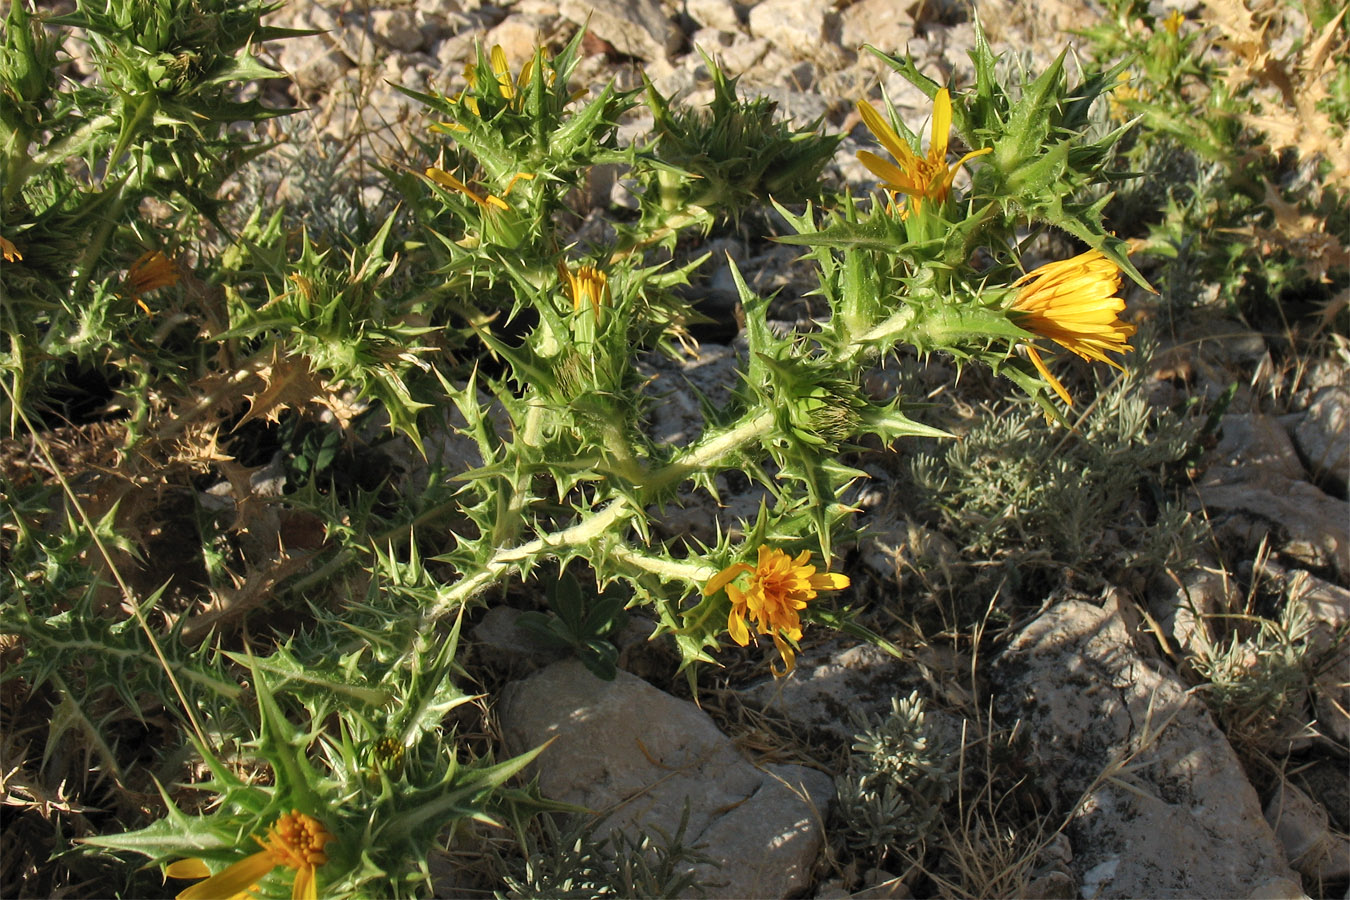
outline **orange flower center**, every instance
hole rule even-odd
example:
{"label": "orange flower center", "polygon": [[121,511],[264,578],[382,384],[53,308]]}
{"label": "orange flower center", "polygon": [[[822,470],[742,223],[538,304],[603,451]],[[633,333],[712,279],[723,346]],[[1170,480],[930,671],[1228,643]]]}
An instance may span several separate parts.
{"label": "orange flower center", "polygon": [[271,855],[275,865],[285,865],[296,870],[323,865],[328,861],[323,847],[334,838],[321,823],[309,815],[294,810],[290,813],[282,815],[274,827],[268,828],[268,839],[258,841]]}

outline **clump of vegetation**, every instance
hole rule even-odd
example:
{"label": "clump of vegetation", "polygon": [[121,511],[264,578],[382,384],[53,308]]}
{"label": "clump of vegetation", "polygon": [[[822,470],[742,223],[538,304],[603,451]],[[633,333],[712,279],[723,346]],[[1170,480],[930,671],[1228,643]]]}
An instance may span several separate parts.
{"label": "clump of vegetation", "polygon": [[[277,7],[255,0],[80,0],[63,16],[14,0],[0,42],[0,489],[0,678],[7,803],[21,810],[5,894],[152,893],[167,875],[184,896],[427,896],[436,890],[430,859],[445,845],[513,824],[523,862],[496,881],[518,896],[671,896],[695,889],[685,835],[630,837],[535,817],[554,807],[518,778],[542,748],[501,760],[460,646],[465,621],[518,586],[551,583],[548,612],[526,613],[521,624],[606,679],[617,675],[616,636],[633,610],[669,639],[690,685],[732,645],[772,647],[774,676],[789,674],[808,630],[837,628],[888,648],[842,560],[857,531],[846,496],[864,451],[953,438],[954,418],[920,407],[912,383],[882,397],[865,388],[866,373],[887,358],[944,359],[990,375],[1003,410],[907,466],[923,515],[972,555],[1110,576],[1186,565],[1201,533],[1174,493],[1208,434],[1191,410],[1154,410],[1133,373],[1091,396],[1050,353],[1116,366],[1145,342],[1125,297],[1151,288],[1141,248],[1173,259],[1158,275],[1165,297],[1196,302],[1178,281],[1182,264],[1244,297],[1297,284],[1344,285],[1347,80],[1331,65],[1344,43],[1344,12],[1306,7],[1307,36],[1279,60],[1251,49],[1271,15],[1215,1],[1220,36],[1122,0],[1093,38],[1098,63],[1074,75],[1062,54],[1042,72],[1008,76],[978,28],[972,85],[938,83],[908,59],[875,54],[932,101],[928,140],[886,102],[858,107],[878,146],[859,155],[879,183],[870,199],[834,192],[821,175],[842,137],[792,123],[708,61],[714,89],[706,109],[610,82],[579,85],[582,32],[513,68],[500,48],[477,47],[460,92],[404,90],[425,109],[415,148],[355,186],[302,154],[290,162],[308,195],[287,207],[268,190],[257,126],[287,114],[248,97],[281,75],[253,55],[258,44],[299,35],[265,24]],[[688,353],[697,312],[684,289],[707,257],[676,256],[717,226],[778,219],[816,278],[821,321],[785,332],[733,264],[745,343],[727,404],[704,406],[693,440],[656,440],[640,355]],[[951,799],[951,770],[914,694],[862,729],[838,790],[853,853],[905,858]],[[1201,669],[1219,710],[1237,726],[1285,710],[1307,641],[1296,618],[1221,648]],[[758,513],[702,542],[660,529],[672,504],[717,501],[727,475],[764,490]],[[638,215],[600,209],[611,227],[573,234],[575,186],[617,165],[638,198]],[[1187,149],[1166,180],[1134,189],[1119,169],[1156,166],[1168,141]],[[93,76],[80,83],[57,73],[74,40],[89,45]],[[621,143],[618,123],[646,106],[654,133]],[[1235,151],[1254,132],[1278,155],[1256,160]],[[1322,326],[1344,323],[1344,303],[1328,292]],[[1075,245],[1047,261],[1032,253],[1055,237]],[[364,206],[358,186],[377,186],[381,201]]]}

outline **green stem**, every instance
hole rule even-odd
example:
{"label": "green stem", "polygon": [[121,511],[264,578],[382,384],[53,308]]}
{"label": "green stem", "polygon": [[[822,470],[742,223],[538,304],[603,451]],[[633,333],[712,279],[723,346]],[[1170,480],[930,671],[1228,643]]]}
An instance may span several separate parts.
{"label": "green stem", "polygon": [[625,544],[607,548],[608,555],[622,562],[669,580],[681,580],[695,584],[703,584],[712,578],[718,571],[715,567],[649,556],[643,554]]}
{"label": "green stem", "polygon": [[635,503],[627,497],[619,497],[585,520],[560,531],[544,535],[515,547],[500,548],[479,569],[439,594],[433,606],[422,614],[424,626],[441,618],[472,598],[480,591],[514,571],[521,562],[546,553],[555,548],[583,545],[597,540],[617,525],[635,515],[654,495],[760,437],[772,427],[774,418],[770,411],[749,411],[737,425],[712,435],[686,449],[677,459],[653,475],[641,488],[641,498]]}

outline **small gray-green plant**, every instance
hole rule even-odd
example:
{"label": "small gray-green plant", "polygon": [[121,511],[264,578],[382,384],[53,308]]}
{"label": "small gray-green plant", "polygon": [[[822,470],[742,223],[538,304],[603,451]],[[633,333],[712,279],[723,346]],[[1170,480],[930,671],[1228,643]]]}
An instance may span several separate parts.
{"label": "small gray-green plant", "polygon": [[536,898],[588,898],[593,897],[672,898],[703,894],[703,888],[697,881],[693,866],[709,861],[707,857],[684,843],[689,814],[686,806],[675,834],[666,836],[658,827],[636,839],[619,830],[611,831],[608,837],[596,837],[600,823],[591,817],[574,816],[560,827],[551,815],[539,817],[540,837],[522,836],[524,860],[502,879],[508,890],[503,895],[510,900]]}
{"label": "small gray-green plant", "polygon": [[1161,569],[1180,566],[1192,557],[1203,532],[1177,496],[1181,462],[1190,456],[1202,434],[1204,420],[1190,412],[1153,409],[1143,393],[1142,365],[1098,393],[1096,404],[1072,432],[1050,433],[1040,426],[1037,410],[1025,404],[1011,404],[1004,414],[982,417],[968,433],[939,454],[919,453],[910,462],[910,473],[924,507],[936,513],[944,529],[964,543],[968,551],[984,558],[1017,553],[1022,562],[1073,567],[1076,571],[1092,567]]}
{"label": "small gray-green plant", "polygon": [[917,691],[905,698],[892,698],[890,713],[873,720],[855,715],[855,724],[863,730],[855,735],[846,772],[836,778],[838,816],[850,847],[862,854],[874,855],[879,862],[892,854],[907,853],[922,842],[954,789],[955,773],[949,768],[950,751],[925,722],[924,703]]}
{"label": "small gray-green plant", "polygon": [[1307,603],[1299,596],[1288,596],[1275,616],[1239,615],[1216,617],[1210,621],[1229,633],[1192,659],[1197,674],[1203,679],[1203,695],[1237,746],[1260,746],[1272,736],[1289,736],[1309,723],[1297,719],[1311,715],[1309,702],[1316,691],[1318,671],[1329,663],[1344,667],[1342,647],[1348,628],[1342,628],[1326,646],[1318,646],[1313,637],[1315,628]]}

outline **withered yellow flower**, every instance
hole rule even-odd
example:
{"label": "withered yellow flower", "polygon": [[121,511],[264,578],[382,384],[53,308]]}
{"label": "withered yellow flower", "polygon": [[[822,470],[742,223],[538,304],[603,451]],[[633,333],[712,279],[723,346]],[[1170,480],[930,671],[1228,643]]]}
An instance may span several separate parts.
{"label": "withered yellow flower", "polygon": [[926,157],[921,157],[896,132],[869,102],[859,101],[857,107],[865,124],[897,162],[893,163],[867,151],[858,151],[857,158],[890,190],[905,193],[910,199],[910,211],[917,213],[926,199],[941,204],[946,199],[958,170],[973,158],[992,152],[992,147],[967,152],[954,166],[948,166],[946,159],[948,151],[952,108],[948,90],[944,87],[935,96],[929,150]]}
{"label": "withered yellow flower", "polygon": [[125,289],[137,306],[149,316],[152,312],[142,299],[143,295],[162,287],[169,286],[179,281],[180,277],[171,260],[161,251],[156,250],[144,253],[133,262],[129,268],[125,279]]}
{"label": "withered yellow flower", "polygon": [[22,254],[13,243],[0,235],[0,256],[3,256],[4,261],[11,262],[21,261],[23,258]]}
{"label": "withered yellow flower", "polygon": [[[1123,353],[1133,349],[1127,341],[1137,328],[1119,319],[1119,314],[1125,307],[1124,300],[1117,296],[1121,281],[1119,267],[1097,250],[1090,250],[1070,259],[1048,263],[1021,277],[1013,285],[1022,286],[1013,302],[1014,321],[1021,327],[1051,340],[1086,360],[1105,362],[1119,369],[1121,365],[1105,353]],[[1035,347],[1027,346],[1027,353],[1037,369],[1067,405],[1072,403],[1066,389],[1048,370]]]}
{"label": "withered yellow flower", "polygon": [[514,175],[500,197],[489,193],[479,194],[453,175],[437,167],[428,167],[425,171],[426,176],[435,183],[465,195],[482,208],[486,210],[497,209],[505,211],[512,209],[503,198],[509,196],[517,181],[534,179],[534,174],[521,172]]}
{"label": "withered yellow flower", "polygon": [[580,265],[574,273],[562,263],[558,263],[559,276],[565,281],[575,311],[580,308],[583,300],[589,300],[598,322],[602,307],[608,303],[609,291],[607,275],[592,265]]}
{"label": "withered yellow flower", "polygon": [[179,860],[165,867],[165,875],[176,878],[201,878],[206,879],[177,894],[178,900],[247,900],[252,897],[249,889],[274,869],[283,866],[296,870],[291,893],[292,900],[317,900],[316,869],[329,861],[323,848],[335,838],[317,819],[296,810],[281,816],[275,825],[268,828],[266,840],[253,836],[263,849],[229,866],[220,872],[212,875],[202,859]]}
{"label": "withered yellow flower", "polygon": [[[742,647],[751,640],[745,619],[752,619],[759,633],[771,635],[784,664],[784,669],[771,668],[775,677],[783,677],[795,668],[795,656],[791,643],[800,640],[802,634],[799,612],[822,591],[844,589],[851,583],[845,575],[831,573],[816,573],[816,568],[808,563],[812,552],[804,550],[795,559],[780,549],[760,545],[757,564],[734,563],[713,577],[704,588],[703,596],[711,596],[724,589],[732,603],[728,621],[728,634]],[[748,583],[742,588],[736,581],[743,575],[749,575]]]}
{"label": "withered yellow flower", "polygon": [[134,261],[127,271],[126,284],[133,297],[137,298],[159,288],[175,284],[180,278],[171,260],[161,251],[156,250],[144,253]]}

